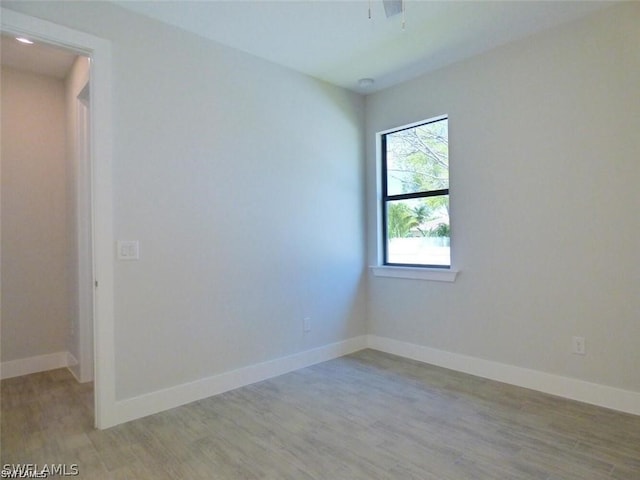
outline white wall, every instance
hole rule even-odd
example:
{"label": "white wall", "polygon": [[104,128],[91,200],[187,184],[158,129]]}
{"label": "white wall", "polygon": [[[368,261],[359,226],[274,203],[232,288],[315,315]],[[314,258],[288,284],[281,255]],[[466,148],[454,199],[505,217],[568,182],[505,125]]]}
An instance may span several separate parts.
{"label": "white wall", "polygon": [[[639,392],[639,258],[634,247],[640,228],[637,186],[640,175],[636,154],[640,146],[636,133],[639,117],[639,5],[630,3],[501,48],[366,98],[366,127],[361,97],[178,30],[98,2],[3,2],[7,7],[112,40],[113,71],[115,237],[140,240],[141,260],[115,263],[115,343],[117,399],[122,400],[367,333],[457,353]],[[444,113],[450,114],[453,263],[462,270],[455,284],[374,278],[365,297],[363,265],[376,261],[373,241],[365,261],[363,144],[367,145],[366,186],[375,185],[374,132]],[[368,239],[375,238],[375,190],[367,194]],[[572,335],[587,337],[587,355],[581,358],[568,353]],[[313,317],[313,331],[302,333],[303,316]]]}
{"label": "white wall", "polygon": [[1,333],[2,363],[66,351],[69,328],[69,303],[67,281],[68,240],[66,226],[66,155],[64,85],[61,80],[3,67],[1,80],[2,94],[1,166],[2,172],[1,208],[2,234],[2,318]]}
{"label": "white wall", "polygon": [[[115,272],[115,343],[117,399],[124,399],[346,339],[365,333],[364,261],[363,102],[361,97],[168,26],[130,14],[114,6],[95,2],[3,2],[3,6],[112,40],[113,70],[115,236],[140,241],[141,257],[137,262],[117,262]],[[312,332],[302,333],[302,317],[312,316]]]}
{"label": "white wall", "polygon": [[[637,249],[640,232],[640,164],[639,160],[640,86],[640,3],[619,5],[577,22],[542,33],[367,97],[367,186],[375,186],[375,132],[438,115],[449,114],[453,264],[462,271],[454,284],[372,277],[368,295],[369,333],[450,352],[640,392],[640,347],[640,256]],[[368,237],[373,240],[376,234],[375,188],[368,189]],[[588,353],[583,357],[570,354],[571,336],[585,336]],[[369,264],[377,261],[374,241],[369,245]]]}

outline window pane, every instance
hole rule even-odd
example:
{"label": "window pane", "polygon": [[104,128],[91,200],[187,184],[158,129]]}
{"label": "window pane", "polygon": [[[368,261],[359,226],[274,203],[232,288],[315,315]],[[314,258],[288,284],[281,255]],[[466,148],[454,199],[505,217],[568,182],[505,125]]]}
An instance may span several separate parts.
{"label": "window pane", "polygon": [[448,195],[438,196],[405,200],[390,201],[386,202],[387,246],[387,264],[404,264],[450,266],[449,199]]}
{"label": "window pane", "polygon": [[386,136],[387,195],[395,195],[407,193],[445,189],[449,188],[448,163],[448,122],[446,118],[438,121],[388,134]]}

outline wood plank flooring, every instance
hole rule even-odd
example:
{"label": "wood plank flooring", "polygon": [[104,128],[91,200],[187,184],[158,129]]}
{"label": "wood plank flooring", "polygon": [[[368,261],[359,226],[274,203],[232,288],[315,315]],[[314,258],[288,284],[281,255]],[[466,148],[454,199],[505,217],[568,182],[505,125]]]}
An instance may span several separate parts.
{"label": "wood plank flooring", "polygon": [[1,463],[78,464],[79,478],[143,480],[184,479],[240,480],[249,479],[286,480],[467,480],[565,480],[640,479],[640,418],[395,357],[369,349],[103,431],[92,429],[92,387],[78,384],[65,369],[1,381]]}

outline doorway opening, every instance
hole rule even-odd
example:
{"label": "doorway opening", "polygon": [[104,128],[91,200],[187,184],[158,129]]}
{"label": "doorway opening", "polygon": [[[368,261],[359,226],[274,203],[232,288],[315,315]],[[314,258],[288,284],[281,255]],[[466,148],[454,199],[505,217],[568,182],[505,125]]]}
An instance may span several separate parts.
{"label": "doorway opening", "polygon": [[0,33],[14,36],[21,36],[53,46],[57,46],[90,59],[91,69],[90,87],[88,91],[89,104],[87,128],[90,132],[88,145],[91,161],[86,185],[90,196],[90,202],[86,207],[91,215],[91,252],[89,263],[93,268],[93,302],[92,306],[93,320],[93,330],[94,424],[98,429],[107,428],[121,422],[117,409],[115,391],[114,299],[114,267],[112,163],[111,47],[110,41],[67,27],[0,7]]}
{"label": "doorway opening", "polygon": [[82,383],[93,381],[94,375],[93,346],[93,277],[91,198],[90,98],[90,59],[74,51],[3,33],[1,42],[2,54],[2,196],[0,206],[2,210],[2,379],[65,367]]}

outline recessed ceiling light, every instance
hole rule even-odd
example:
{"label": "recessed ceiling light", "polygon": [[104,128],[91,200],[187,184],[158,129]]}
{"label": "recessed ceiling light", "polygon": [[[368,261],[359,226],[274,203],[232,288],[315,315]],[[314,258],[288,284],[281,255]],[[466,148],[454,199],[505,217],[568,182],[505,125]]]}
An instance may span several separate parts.
{"label": "recessed ceiling light", "polygon": [[375,83],[373,78],[363,78],[358,80],[358,85],[362,88],[366,88],[370,87]]}
{"label": "recessed ceiling light", "polygon": [[33,45],[34,43],[34,42],[24,37],[16,37],[16,40],[19,42],[24,43],[22,44]]}

